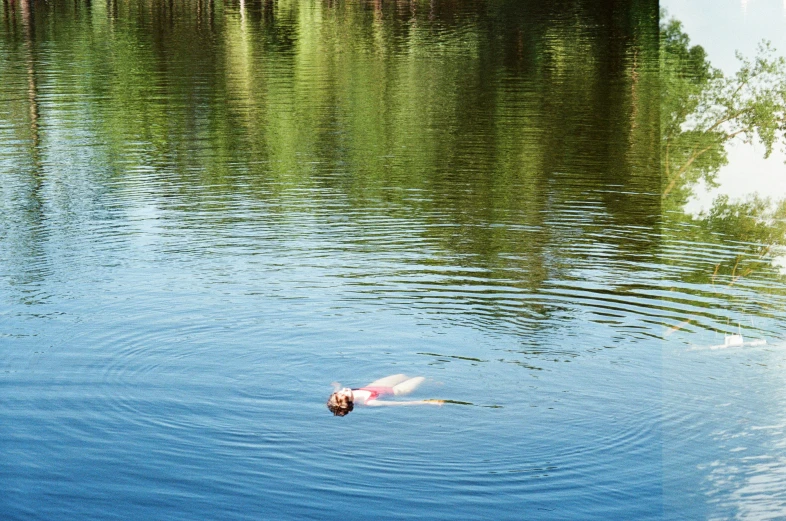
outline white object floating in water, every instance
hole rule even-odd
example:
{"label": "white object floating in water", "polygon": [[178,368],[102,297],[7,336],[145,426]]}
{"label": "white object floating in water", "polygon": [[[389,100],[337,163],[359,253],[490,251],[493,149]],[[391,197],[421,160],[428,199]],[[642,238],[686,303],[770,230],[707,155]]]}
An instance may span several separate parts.
{"label": "white object floating in water", "polygon": [[766,340],[762,339],[757,339],[749,341],[745,341],[740,331],[735,334],[728,334],[724,335],[724,344],[715,345],[704,348],[696,347],[690,349],[693,350],[700,350],[704,349],[715,350],[736,347],[749,347],[766,345]]}
{"label": "white object floating in water", "polygon": [[766,345],[766,340],[762,339],[757,339],[749,341],[744,341],[742,335],[736,334],[731,335],[726,335],[724,339],[724,344],[710,346],[709,349],[714,350],[735,347],[751,347],[755,346]]}

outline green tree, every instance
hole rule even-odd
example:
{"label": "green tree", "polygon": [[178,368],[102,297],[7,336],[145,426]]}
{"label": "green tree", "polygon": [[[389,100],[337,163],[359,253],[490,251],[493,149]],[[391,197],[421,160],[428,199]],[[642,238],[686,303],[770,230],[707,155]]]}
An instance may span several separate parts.
{"label": "green tree", "polygon": [[775,51],[768,42],[762,42],[754,59],[750,60],[737,53],[741,68],[728,77],[710,64],[702,47],[692,46],[679,21],[672,19],[661,23],[660,63],[661,73],[661,122],[662,144],[661,161],[664,178],[663,192],[665,210],[680,207],[686,202],[697,182],[702,179],[710,187],[716,186],[715,180],[718,170],[727,163],[726,145],[735,140],[751,143],[757,141],[765,146],[765,156],[769,156],[775,144],[786,142],[786,59],[775,55]]}

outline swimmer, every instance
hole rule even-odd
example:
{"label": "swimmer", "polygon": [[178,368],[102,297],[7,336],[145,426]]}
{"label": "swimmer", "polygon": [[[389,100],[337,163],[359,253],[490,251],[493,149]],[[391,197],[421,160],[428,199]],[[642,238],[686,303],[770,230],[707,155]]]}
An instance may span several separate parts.
{"label": "swimmer", "polygon": [[333,393],[329,398],[327,405],[328,409],[336,416],[344,416],[353,410],[355,404],[370,406],[393,406],[431,404],[440,405],[445,402],[441,400],[395,401],[386,401],[377,399],[383,396],[399,396],[408,394],[415,390],[425,379],[424,377],[415,377],[411,378],[402,374],[397,374],[380,379],[360,388],[343,388]]}

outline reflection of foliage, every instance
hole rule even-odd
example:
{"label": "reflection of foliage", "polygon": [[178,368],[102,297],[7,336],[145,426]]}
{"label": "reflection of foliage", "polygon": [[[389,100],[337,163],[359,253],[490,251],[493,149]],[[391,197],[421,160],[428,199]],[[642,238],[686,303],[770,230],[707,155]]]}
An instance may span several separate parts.
{"label": "reflection of foliage", "polygon": [[[719,235],[726,240],[745,246],[729,263],[729,274],[733,284],[739,277],[749,275],[753,270],[755,265],[760,263],[763,259],[779,253],[773,250],[786,243],[786,199],[774,205],[769,199],[751,195],[746,200],[735,202],[730,201],[729,197],[724,195],[717,198],[709,211],[701,217],[706,229],[711,233]],[[720,262],[715,268],[713,279],[721,272],[722,266]]]}
{"label": "reflection of foliage", "polygon": [[[657,10],[651,2],[633,2],[631,9],[613,9],[589,0],[550,3],[509,0],[488,3],[453,0],[372,2],[292,0],[229,2],[207,0],[111,2],[76,1],[79,17],[60,3],[37,2],[42,89],[61,102],[45,104],[44,161],[59,168],[44,181],[73,189],[72,176],[83,174],[124,203],[144,194],[151,211],[208,211],[218,219],[240,200],[259,208],[259,201],[282,222],[305,211],[355,220],[360,231],[375,214],[404,223],[437,252],[416,261],[435,266],[461,264],[490,274],[475,281],[486,288],[488,279],[535,289],[556,270],[588,262],[585,253],[604,238],[620,258],[636,260],[656,246],[659,209],[657,169]],[[364,239],[362,246],[408,258],[410,250],[389,242]],[[633,240],[625,233],[608,233],[609,226],[646,231]],[[0,62],[0,72],[19,69],[13,54]],[[544,313],[545,305],[533,304],[532,315]],[[57,129],[73,129],[74,142]],[[578,236],[587,240],[576,248]]]}
{"label": "reflection of foliage", "polygon": [[[752,196],[741,202],[730,202],[729,197],[724,195],[717,198],[712,208],[706,215],[704,219],[711,231],[742,242],[747,242],[760,245],[769,245],[783,243],[786,236],[786,199],[775,205],[771,204],[770,200]],[[758,254],[766,254],[768,251],[761,249]]]}
{"label": "reflection of foliage", "polygon": [[[667,215],[666,229],[670,231],[664,237],[664,248],[668,253],[665,261],[679,267],[679,280],[699,284],[710,283],[721,286],[736,286],[743,279],[750,279],[747,283],[757,285],[753,280],[768,281],[781,278],[778,261],[786,252],[786,199],[775,203],[769,199],[752,195],[743,200],[732,200],[727,196],[721,196],[716,199],[711,209],[693,218],[689,215],[673,212]],[[766,283],[770,291],[782,288],[782,284],[771,286]]]}
{"label": "reflection of foliage", "polygon": [[726,164],[725,145],[737,137],[750,144],[755,140],[763,144],[768,156],[776,143],[784,139],[786,116],[786,58],[773,56],[774,51],[767,42],[761,44],[756,58],[751,62],[738,54],[740,69],[729,78],[710,65],[702,48],[698,46],[691,47],[688,36],[683,32],[680,22],[671,20],[661,25],[661,110],[662,150],[661,159],[665,181],[663,202],[670,208],[680,206],[686,202],[697,182],[703,179],[709,186],[713,186],[718,169]]}

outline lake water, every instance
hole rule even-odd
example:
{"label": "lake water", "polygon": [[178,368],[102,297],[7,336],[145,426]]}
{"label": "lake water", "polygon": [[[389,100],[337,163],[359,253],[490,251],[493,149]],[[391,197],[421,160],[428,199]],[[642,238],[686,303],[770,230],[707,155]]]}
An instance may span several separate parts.
{"label": "lake water", "polygon": [[[239,2],[122,0],[53,2],[2,0],[0,43],[0,517],[10,520],[105,519],[776,519],[786,513],[786,283],[761,244],[725,236],[664,209],[659,168],[658,9],[654,3],[277,0]],[[401,372],[428,378],[412,398],[446,398],[443,407],[358,408],[345,418],[333,417],[324,405],[335,381],[352,387]],[[739,330],[748,340],[765,339],[766,345],[711,349]]]}

